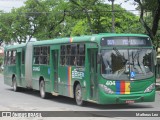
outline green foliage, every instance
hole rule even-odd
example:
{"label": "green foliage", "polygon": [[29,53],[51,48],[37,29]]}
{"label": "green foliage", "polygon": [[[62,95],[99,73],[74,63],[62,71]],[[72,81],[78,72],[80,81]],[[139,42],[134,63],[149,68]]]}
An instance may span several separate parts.
{"label": "green foliage", "polygon": [[[73,36],[78,35],[89,34],[96,33],[111,32],[112,24],[112,20],[111,5],[105,4],[103,0],[77,0],[79,1],[71,0],[68,1],[64,0],[27,0],[24,7],[13,9],[10,13],[4,14],[0,13],[0,30],[3,32],[0,32],[0,38],[7,42],[16,41],[20,43],[27,40],[27,38],[31,39],[33,36],[39,40],[49,39],[57,37]],[[118,5],[115,5],[115,19],[115,33],[123,33],[121,32],[129,33],[143,33],[144,29],[143,28],[138,21],[138,17],[131,13],[126,11]]]}
{"label": "green foliage", "polygon": [[88,30],[89,28],[87,25],[86,21],[79,20],[78,22],[77,20],[77,24],[72,28],[71,36],[76,36],[83,35],[88,33],[89,34]]}
{"label": "green foliage", "polygon": [[145,32],[152,38],[153,42],[155,45],[155,46],[159,47],[160,45],[160,35],[159,37],[160,31],[159,27],[160,16],[159,18],[160,14],[160,0],[133,0],[138,3],[139,7],[138,5],[138,9],[140,10],[140,20],[145,29]]}
{"label": "green foliage", "polygon": [[31,34],[32,30],[30,29],[30,25],[26,15],[22,13],[25,13],[24,9],[22,6],[21,8],[15,9],[12,10],[12,15],[14,15],[13,17],[13,21],[14,21],[12,25],[12,32],[13,30],[12,39],[13,41],[21,43],[21,42],[25,42],[27,40],[27,36],[29,36]]}
{"label": "green foliage", "polygon": [[4,14],[2,11],[0,14],[0,36],[1,40],[8,42],[10,42],[10,41],[12,37],[12,29],[11,29],[13,21],[13,15],[9,13],[8,14]]}
{"label": "green foliage", "polygon": [[145,10],[153,12],[155,11],[158,5],[158,0],[143,0],[141,1],[143,5]]}

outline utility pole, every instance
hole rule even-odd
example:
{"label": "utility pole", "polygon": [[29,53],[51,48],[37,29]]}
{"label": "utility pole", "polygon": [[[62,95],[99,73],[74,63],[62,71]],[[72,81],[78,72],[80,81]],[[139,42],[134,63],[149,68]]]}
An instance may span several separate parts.
{"label": "utility pole", "polygon": [[107,1],[111,2],[110,1],[112,2],[112,31],[114,34],[115,30],[115,23],[114,10],[114,0],[109,0]]}

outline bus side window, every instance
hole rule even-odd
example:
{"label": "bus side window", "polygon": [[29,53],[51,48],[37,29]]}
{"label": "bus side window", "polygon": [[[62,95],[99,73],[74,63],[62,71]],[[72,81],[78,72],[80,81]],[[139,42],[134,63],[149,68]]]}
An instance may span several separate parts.
{"label": "bus side window", "polygon": [[43,47],[40,47],[40,54],[38,55],[39,57],[38,58],[39,64],[43,64],[44,54],[43,56],[44,51]]}
{"label": "bus side window", "polygon": [[8,51],[6,51],[5,54],[5,65],[7,65],[8,55]]}
{"label": "bus side window", "polygon": [[71,45],[67,45],[67,55],[71,55]]}
{"label": "bus side window", "polygon": [[61,47],[61,53],[60,57],[61,55],[60,59],[60,63],[63,67],[66,63],[65,56],[66,51],[66,47],[67,46],[63,45]]}
{"label": "bus side window", "polygon": [[65,55],[65,50],[66,52],[65,45],[62,45],[61,48],[61,55]]}
{"label": "bus side window", "polygon": [[75,44],[71,45],[71,55],[74,56],[76,55],[77,51],[77,46],[78,45]]}
{"label": "bus side window", "polygon": [[50,54],[50,47],[48,46],[42,46],[40,47],[39,45],[38,47],[34,47],[34,53],[33,51],[34,55],[33,64],[40,64],[45,65],[49,64]]}
{"label": "bus side window", "polygon": [[70,65],[76,66],[75,56],[70,56]]}
{"label": "bus side window", "polygon": [[11,54],[11,64],[15,64],[16,62],[16,51],[12,51]]}
{"label": "bus side window", "polygon": [[40,51],[40,47],[34,47],[34,53],[33,51],[34,55],[33,64],[39,64],[39,57],[40,53],[39,55]]}
{"label": "bus side window", "polygon": [[70,57],[68,55],[66,58],[66,65],[70,65]]}
{"label": "bus side window", "polygon": [[77,65],[77,60],[76,56],[77,54],[77,45],[76,44],[72,44],[71,47],[71,52],[70,61],[70,65],[75,66]]}
{"label": "bus side window", "polygon": [[10,65],[11,63],[11,51],[8,51],[8,57],[7,64]]}
{"label": "bus side window", "polygon": [[50,47],[48,45],[47,50],[48,48],[47,55],[47,64],[51,63],[50,62]]}
{"label": "bus side window", "polygon": [[61,55],[60,59],[61,59],[60,61],[61,65],[66,65],[75,66],[79,65],[77,66],[84,66],[85,60],[85,44],[72,44],[70,45],[65,45],[67,46],[63,45],[61,47],[61,53],[60,57]]}
{"label": "bus side window", "polygon": [[25,52],[26,51],[22,50],[22,64],[25,64]]}
{"label": "bus side window", "polygon": [[39,56],[36,56],[35,59],[34,64],[39,64]]}
{"label": "bus side window", "polygon": [[10,64],[13,64],[13,51],[11,51],[10,62]]}
{"label": "bus side window", "polygon": [[77,49],[78,53],[77,51],[78,55],[77,53],[78,56],[77,61],[77,65],[80,66],[84,66],[85,62],[85,44],[81,44],[77,45],[77,47],[78,51]]}
{"label": "bus side window", "polygon": [[85,45],[84,44],[80,44],[79,49],[79,51],[80,55],[85,55]]}

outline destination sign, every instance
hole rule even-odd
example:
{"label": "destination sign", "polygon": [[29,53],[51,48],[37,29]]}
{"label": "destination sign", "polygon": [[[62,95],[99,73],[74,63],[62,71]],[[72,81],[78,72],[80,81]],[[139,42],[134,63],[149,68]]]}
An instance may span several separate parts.
{"label": "destination sign", "polygon": [[104,37],[106,38],[102,38],[101,42],[101,46],[151,46],[151,42],[150,39],[145,37],[146,38],[142,37]]}

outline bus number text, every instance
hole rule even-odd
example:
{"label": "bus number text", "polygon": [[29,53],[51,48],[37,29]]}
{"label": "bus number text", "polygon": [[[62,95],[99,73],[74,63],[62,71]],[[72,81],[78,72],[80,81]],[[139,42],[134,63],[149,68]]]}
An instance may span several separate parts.
{"label": "bus number text", "polygon": [[110,86],[115,85],[115,81],[107,81],[106,84],[108,86]]}

